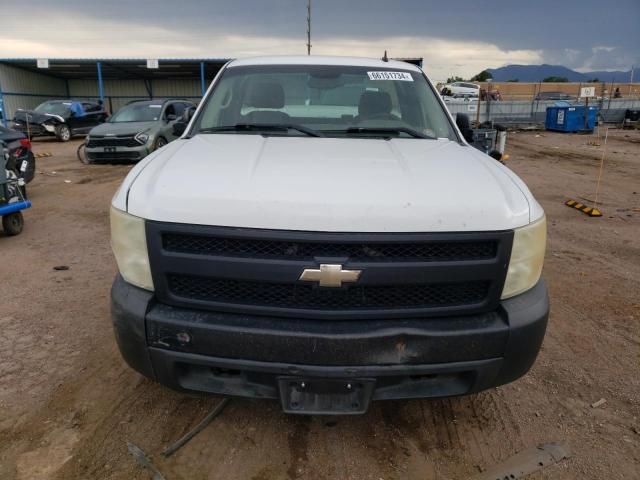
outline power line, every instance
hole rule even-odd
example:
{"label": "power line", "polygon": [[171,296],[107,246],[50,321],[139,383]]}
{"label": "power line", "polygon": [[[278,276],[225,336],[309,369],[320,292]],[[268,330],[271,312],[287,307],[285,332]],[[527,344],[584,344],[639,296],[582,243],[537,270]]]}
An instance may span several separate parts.
{"label": "power line", "polygon": [[310,55],[311,53],[311,0],[308,0],[307,11],[307,54]]}

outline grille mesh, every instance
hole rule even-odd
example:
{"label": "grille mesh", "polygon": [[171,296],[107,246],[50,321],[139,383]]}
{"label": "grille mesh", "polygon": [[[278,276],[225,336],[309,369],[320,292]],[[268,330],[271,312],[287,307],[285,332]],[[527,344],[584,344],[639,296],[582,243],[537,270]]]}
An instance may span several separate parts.
{"label": "grille mesh", "polygon": [[163,237],[163,248],[168,251],[193,254],[223,256],[261,258],[274,258],[296,260],[308,260],[317,257],[349,257],[350,261],[432,261],[490,259],[497,255],[497,242],[493,240],[475,241],[461,241],[410,243],[322,243],[291,241],[242,239],[185,234],[165,233]]}
{"label": "grille mesh", "polygon": [[140,154],[137,152],[130,151],[128,152],[87,152],[87,157],[91,160],[101,160],[105,161],[122,160],[137,160],[140,158]]}
{"label": "grille mesh", "polygon": [[87,146],[88,148],[107,147],[115,147],[119,146],[126,147],[137,147],[141,145],[131,135],[130,137],[106,137],[102,138],[98,137],[90,137]]}
{"label": "grille mesh", "polygon": [[427,308],[476,304],[485,300],[489,289],[489,282],[480,281],[444,284],[430,284],[379,286],[365,285],[344,287],[340,289],[321,288],[305,284],[277,284],[209,278],[185,275],[168,275],[169,290],[176,296],[195,300],[233,304],[288,308],[333,310],[354,309]]}

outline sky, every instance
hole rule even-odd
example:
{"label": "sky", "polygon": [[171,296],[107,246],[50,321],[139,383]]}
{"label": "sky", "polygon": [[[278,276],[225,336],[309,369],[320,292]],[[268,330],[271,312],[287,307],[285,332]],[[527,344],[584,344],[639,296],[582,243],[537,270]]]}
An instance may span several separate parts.
{"label": "sky", "polygon": [[[610,70],[629,70],[632,65],[640,66],[640,0],[512,0],[476,1],[458,0],[312,0],[312,54],[347,55],[379,57],[387,50],[390,57],[423,57],[425,70],[435,80],[454,75],[469,77],[484,69],[513,64],[560,64],[579,71]],[[306,0],[26,0],[10,2],[3,0],[0,10],[0,57],[77,58],[102,57],[183,58],[232,58],[258,55],[306,53]]]}

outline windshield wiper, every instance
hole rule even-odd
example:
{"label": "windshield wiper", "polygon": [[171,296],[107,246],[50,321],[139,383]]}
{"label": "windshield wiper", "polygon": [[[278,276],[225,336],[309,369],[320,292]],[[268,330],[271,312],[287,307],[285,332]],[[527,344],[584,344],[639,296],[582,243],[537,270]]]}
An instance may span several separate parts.
{"label": "windshield wiper", "polygon": [[283,123],[281,124],[239,124],[206,128],[200,130],[196,133],[210,133],[234,131],[284,131],[293,130],[298,131],[312,137],[324,137],[324,135],[320,132],[304,126],[295,124],[289,124]]}
{"label": "windshield wiper", "polygon": [[436,137],[430,136],[408,127],[382,127],[378,128],[362,127],[351,127],[343,131],[348,134],[378,134],[386,136],[393,134],[397,134],[404,133],[414,138],[429,139],[436,139]]}

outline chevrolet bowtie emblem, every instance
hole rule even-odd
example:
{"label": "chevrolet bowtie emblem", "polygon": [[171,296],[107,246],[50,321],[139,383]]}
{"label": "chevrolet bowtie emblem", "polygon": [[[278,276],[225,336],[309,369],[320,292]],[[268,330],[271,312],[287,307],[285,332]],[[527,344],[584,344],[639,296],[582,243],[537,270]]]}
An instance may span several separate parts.
{"label": "chevrolet bowtie emblem", "polygon": [[361,270],[343,270],[342,265],[336,264],[321,264],[319,269],[305,269],[300,276],[298,280],[305,281],[312,281],[319,282],[319,286],[324,287],[341,287],[344,282],[356,282],[361,274]]}

